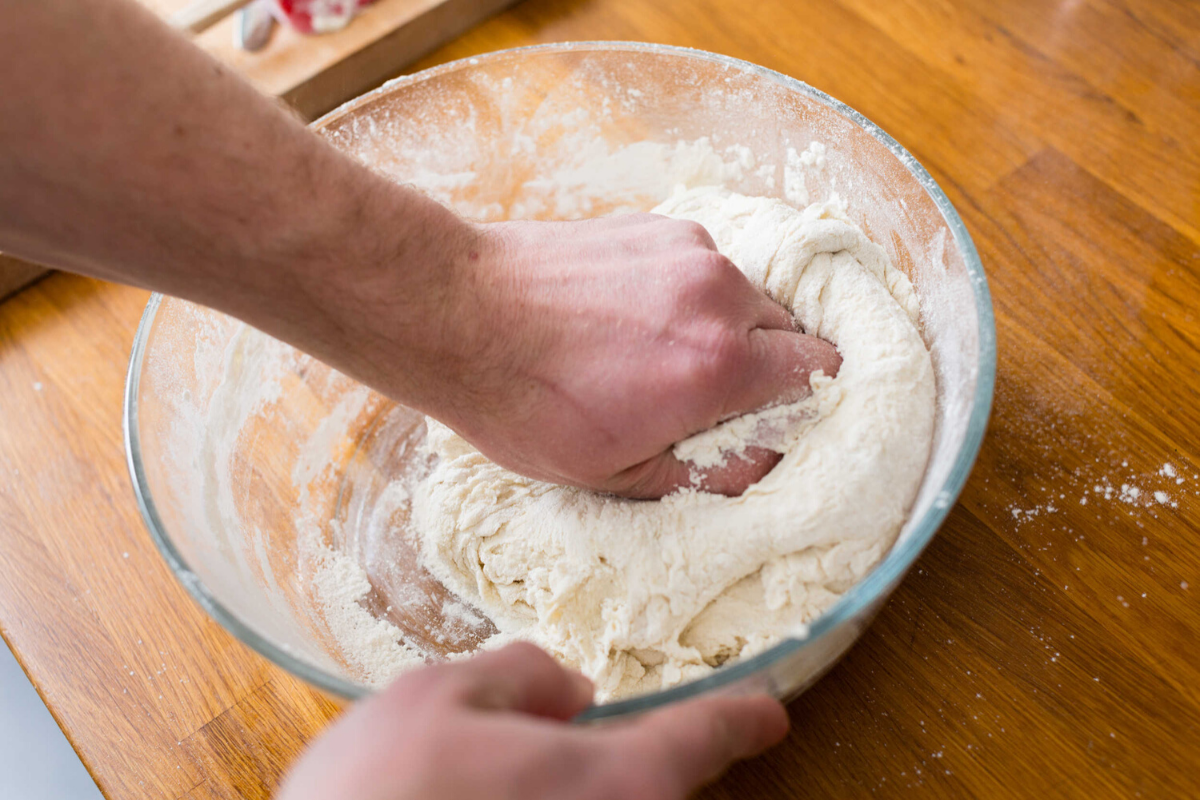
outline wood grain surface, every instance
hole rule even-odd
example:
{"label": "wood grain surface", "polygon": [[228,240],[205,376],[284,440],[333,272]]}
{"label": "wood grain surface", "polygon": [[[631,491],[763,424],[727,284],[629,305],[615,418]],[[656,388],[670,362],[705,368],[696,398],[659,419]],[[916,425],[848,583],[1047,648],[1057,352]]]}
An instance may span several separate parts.
{"label": "wood grain surface", "polygon": [[[756,0],[563,0],[527,0],[427,57],[421,66],[504,47],[571,39],[632,39],[692,46],[740,57],[803,79],[866,113],[912,151],[944,187],[975,237],[994,292],[1000,351],[995,413],[975,472],[943,530],[864,638],[832,673],[790,707],[794,731],[768,755],[739,766],[701,794],[704,798],[883,797],[1198,797],[1200,785],[1200,194],[1200,5],[1188,0]],[[120,417],[125,361],[146,293],[59,274],[0,305],[0,629],[107,796],[114,798],[265,798],[288,763],[336,711],[334,705],[242,647],[193,605],[157,555],[138,517],[124,465]]]}

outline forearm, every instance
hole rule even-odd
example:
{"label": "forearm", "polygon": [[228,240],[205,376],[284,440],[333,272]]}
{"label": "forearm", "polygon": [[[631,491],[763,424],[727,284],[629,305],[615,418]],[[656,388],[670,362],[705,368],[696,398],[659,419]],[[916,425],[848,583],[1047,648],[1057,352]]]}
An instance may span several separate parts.
{"label": "forearm", "polygon": [[809,392],[812,371],[833,375],[841,361],[831,345],[794,332],[791,316],[748,282],[698,225],[644,214],[571,223],[468,224],[435,202],[370,172],[314,135],[289,114],[232,75],[130,0],[0,0],[0,76],[0,249],[51,265],[156,289],[231,313],[399,401],[446,422],[497,463],[535,478],[653,498],[685,485],[736,495],[779,459],[765,449],[698,475],[674,456],[671,445],[724,419]]}
{"label": "forearm", "polygon": [[129,0],[47,0],[38,3],[0,0],[0,12],[9,23],[0,27],[0,72],[7,80],[0,98],[0,249],[58,267],[180,295],[231,313],[319,355],[350,352],[336,337],[347,311],[333,306],[371,300],[372,275],[381,270],[403,270],[411,277],[411,291],[393,295],[391,311],[418,331],[429,327],[445,277],[446,241],[469,236],[469,228],[441,206],[369,172],[311,134],[298,120],[168,29],[150,13]]}

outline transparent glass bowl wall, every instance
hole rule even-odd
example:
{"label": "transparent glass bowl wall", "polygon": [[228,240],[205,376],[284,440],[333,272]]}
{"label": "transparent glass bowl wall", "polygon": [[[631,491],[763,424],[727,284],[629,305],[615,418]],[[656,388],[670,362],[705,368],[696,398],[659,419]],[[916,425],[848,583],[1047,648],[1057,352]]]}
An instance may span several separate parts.
{"label": "transparent glass bowl wall", "polygon": [[[765,690],[789,698],[810,685],[856,640],[942,523],[968,476],[987,424],[995,371],[995,336],[989,294],[977,253],[957,213],[927,172],[896,142],[856,112],[799,81],[744,62],[698,51],[629,43],[580,43],[504,51],[449,64],[400,79],[333,112],[313,125],[329,140],[382,172],[422,188],[475,219],[570,218],[654,207],[684,172],[744,193],[802,201],[840,195],[852,216],[910,277],[921,299],[923,331],[934,357],[938,381],[938,414],[934,451],[910,519],[887,558],[806,630],[751,659],[727,665],[703,680],[589,710],[587,718],[620,716],[707,691]],[[260,334],[227,317],[176,299],[155,296],[149,302],[134,344],[126,393],[126,432],[129,463],[137,497],[152,536],[179,579],[214,618],[263,656],[332,694],[353,699],[371,691],[344,662],[315,609],[296,542],[306,534],[334,543],[344,526],[360,522],[407,452],[403,443],[420,432],[420,415],[368,392],[321,364],[275,343],[265,366]],[[648,169],[637,153],[649,142],[672,148],[706,138],[717,160],[694,167],[681,150],[669,170]],[[439,595],[410,554],[388,567],[383,583],[411,581],[432,599]],[[390,618],[418,638],[436,603]],[[269,365],[279,389],[266,399],[250,396]],[[824,159],[803,164],[802,154],[813,140],[826,145]]]}

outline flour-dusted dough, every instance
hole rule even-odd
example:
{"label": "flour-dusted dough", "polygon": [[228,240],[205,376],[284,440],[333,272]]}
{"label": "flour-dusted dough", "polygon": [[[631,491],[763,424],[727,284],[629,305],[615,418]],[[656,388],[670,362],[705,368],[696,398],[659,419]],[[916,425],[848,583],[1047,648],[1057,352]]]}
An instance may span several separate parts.
{"label": "flour-dusted dough", "polygon": [[655,211],[705,224],[719,248],[757,284],[793,312],[804,330],[835,343],[844,360],[836,379],[814,376],[812,397],[793,405],[742,418],[677,445],[677,454],[707,464],[753,437],[785,452],[776,469],[736,499],[687,490],[655,502],[631,501],[524,478],[495,465],[447,428],[431,421],[427,446],[436,457],[432,471],[413,491],[412,519],[428,566],[447,586],[490,616],[500,631],[498,639],[521,638],[535,642],[594,680],[601,700],[654,690],[706,674],[726,660],[761,650],[816,616],[875,565],[897,536],[919,487],[931,446],[935,404],[934,369],[917,327],[917,303],[910,282],[836,205],[813,205],[801,212],[779,201],[705,188],[678,193]]}

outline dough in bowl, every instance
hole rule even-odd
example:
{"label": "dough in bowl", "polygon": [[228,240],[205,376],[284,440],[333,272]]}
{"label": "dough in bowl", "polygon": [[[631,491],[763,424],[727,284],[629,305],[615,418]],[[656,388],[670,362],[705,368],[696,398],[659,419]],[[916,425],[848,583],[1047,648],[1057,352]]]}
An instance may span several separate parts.
{"label": "dough in bowl", "polygon": [[879,561],[902,528],[921,481],[931,447],[935,408],[934,371],[918,326],[918,303],[909,280],[836,204],[815,204],[801,211],[775,199],[747,197],[710,187],[678,192],[654,211],[699,222],[711,232],[719,250],[793,314],[802,329],[836,344],[844,360],[836,379],[815,374],[810,398],[736,419],[676,445],[676,455],[701,465],[718,462],[724,452],[757,443],[784,453],[775,469],[736,499],[688,490],[652,502],[628,500],[528,479],[495,465],[446,427],[430,419],[426,446],[434,457],[432,471],[411,489],[413,530],[420,537],[425,565],[448,587],[491,618],[499,631],[488,646],[515,638],[531,640],[596,681],[598,700],[619,699],[701,677],[726,661],[759,652],[817,616]]}

